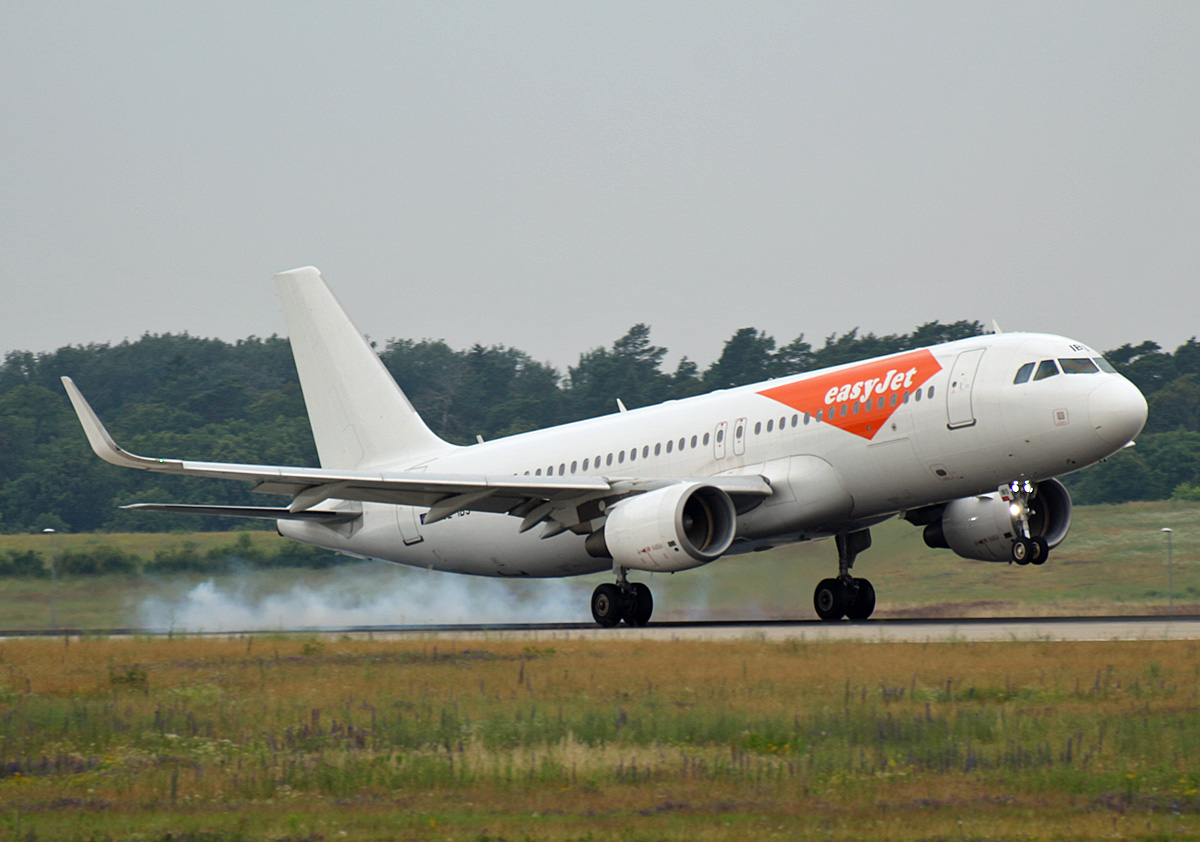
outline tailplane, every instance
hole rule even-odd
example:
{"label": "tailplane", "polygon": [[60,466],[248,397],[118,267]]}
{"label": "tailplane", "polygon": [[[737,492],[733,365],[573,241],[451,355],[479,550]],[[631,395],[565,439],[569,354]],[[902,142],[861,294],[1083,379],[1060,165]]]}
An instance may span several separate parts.
{"label": "tailplane", "polygon": [[326,284],[318,269],[305,267],[275,275],[310,423],[322,468],[358,469],[386,465],[404,467],[452,448],[427,427]]}

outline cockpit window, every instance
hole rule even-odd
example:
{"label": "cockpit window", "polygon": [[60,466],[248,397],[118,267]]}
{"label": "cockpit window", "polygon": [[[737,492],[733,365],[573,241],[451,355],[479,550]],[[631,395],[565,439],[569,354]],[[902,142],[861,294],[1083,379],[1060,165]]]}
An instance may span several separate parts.
{"label": "cockpit window", "polygon": [[1027,382],[1034,369],[1035,363],[1032,362],[1022,365],[1016,374],[1013,383],[1016,384],[1021,384]]}
{"label": "cockpit window", "polygon": [[1094,362],[1089,358],[1066,358],[1058,361],[1062,371],[1066,374],[1079,374],[1098,373],[1098,368]]}
{"label": "cockpit window", "polygon": [[1039,381],[1057,375],[1059,372],[1054,360],[1042,360],[1038,366],[1033,378],[1034,381]]}
{"label": "cockpit window", "polygon": [[1103,357],[1098,357],[1093,360],[1103,372],[1107,373],[1116,374],[1117,372],[1115,368]]}

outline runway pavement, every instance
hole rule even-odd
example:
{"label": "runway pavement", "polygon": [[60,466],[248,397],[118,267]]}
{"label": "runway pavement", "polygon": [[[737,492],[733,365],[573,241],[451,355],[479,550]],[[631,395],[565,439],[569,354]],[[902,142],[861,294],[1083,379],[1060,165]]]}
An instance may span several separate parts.
{"label": "runway pavement", "polygon": [[0,639],[19,637],[57,637],[85,635],[111,637],[202,635],[227,636],[282,633],[361,636],[377,639],[506,639],[539,641],[594,640],[681,640],[842,641],[875,642],[1200,640],[1200,615],[1172,616],[970,618],[877,620],[827,623],[814,620],[675,622],[653,623],[643,628],[618,627],[605,630],[589,623],[414,626],[352,626],[286,629],[204,630],[124,628],[120,629],[0,630]]}
{"label": "runway pavement", "polygon": [[677,640],[850,641],[869,642],[986,641],[1200,640],[1200,616],[1173,617],[1032,618],[907,620],[825,623],[818,621],[797,621],[652,624],[642,628],[619,627],[607,630],[588,625],[473,628],[465,625],[453,628],[346,630],[342,633],[450,638],[526,639],[534,641],[617,639]]}

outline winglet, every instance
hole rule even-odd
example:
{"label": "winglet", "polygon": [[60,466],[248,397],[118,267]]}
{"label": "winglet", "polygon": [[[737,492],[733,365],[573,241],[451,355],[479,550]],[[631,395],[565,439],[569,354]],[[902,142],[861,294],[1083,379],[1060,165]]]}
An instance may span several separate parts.
{"label": "winglet", "polygon": [[134,455],[117,445],[83,395],[70,377],[64,376],[61,379],[89,442],[95,454],[105,461],[121,467],[131,467],[146,470],[160,469],[167,464],[179,464],[175,460],[153,459]]}

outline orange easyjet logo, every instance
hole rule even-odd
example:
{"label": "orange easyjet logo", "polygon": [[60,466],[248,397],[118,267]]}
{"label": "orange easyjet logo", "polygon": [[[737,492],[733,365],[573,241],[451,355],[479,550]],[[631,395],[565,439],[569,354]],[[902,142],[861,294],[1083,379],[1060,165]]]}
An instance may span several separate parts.
{"label": "orange easyjet logo", "polygon": [[921,349],[879,361],[875,361],[763,390],[760,394],[866,439],[873,439],[907,394],[912,394],[942,368],[930,351]]}

